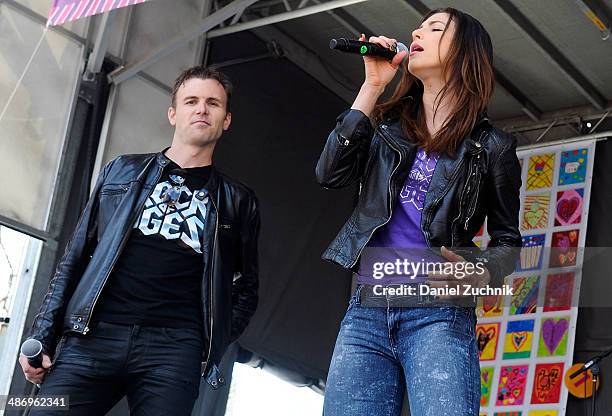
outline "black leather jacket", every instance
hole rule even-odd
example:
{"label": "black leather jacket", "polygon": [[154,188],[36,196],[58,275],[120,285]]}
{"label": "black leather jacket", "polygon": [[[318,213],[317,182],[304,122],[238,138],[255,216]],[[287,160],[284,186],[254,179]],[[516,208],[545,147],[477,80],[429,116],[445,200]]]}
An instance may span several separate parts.
{"label": "black leather jacket", "polygon": [[[171,161],[161,152],[156,154],[126,155],[116,158],[104,167],[91,196],[61,259],[32,327],[30,338],[39,339],[48,354],[57,357],[67,335],[71,333],[88,334],[90,321],[98,299],[110,274],[128,239],[133,225],[161,176],[163,168]],[[207,187],[213,207],[207,212],[207,224],[214,224],[204,229],[203,247],[202,305],[205,319],[203,329],[208,344],[204,350],[202,374],[215,389],[224,383],[218,369],[218,364],[228,345],[243,332],[256,308],[258,300],[258,270],[257,241],[259,229],[259,215],[256,197],[249,188],[225,176],[213,168]]]}
{"label": "black leather jacket", "polygon": [[[468,260],[485,262],[490,273],[492,286],[502,286],[504,277],[513,272],[520,253],[521,236],[517,227],[520,203],[521,172],[516,152],[516,141],[514,137],[491,126],[484,115],[479,120],[471,135],[463,140],[454,159],[445,154],[440,156],[425,199],[421,222],[421,229],[430,248],[439,254],[441,246],[454,248]],[[357,204],[352,214],[323,255],[323,259],[337,263],[345,268],[357,271],[360,254],[376,230],[390,220],[399,192],[405,181],[417,151],[417,145],[405,137],[398,123],[383,123],[375,129],[366,115],[360,111],[351,109],[339,115],[335,129],[330,133],[316,168],[317,181],[326,188],[341,188],[357,180],[361,185]],[[487,216],[488,220],[487,232],[492,237],[485,251],[478,250],[472,240]]]}

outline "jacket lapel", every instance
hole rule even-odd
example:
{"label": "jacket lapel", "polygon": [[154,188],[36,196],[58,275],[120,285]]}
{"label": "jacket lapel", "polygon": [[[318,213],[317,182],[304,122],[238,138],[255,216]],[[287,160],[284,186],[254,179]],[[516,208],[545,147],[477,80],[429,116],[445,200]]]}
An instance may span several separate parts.
{"label": "jacket lapel", "polygon": [[440,155],[439,159],[435,168],[425,199],[424,206],[425,211],[431,203],[444,193],[465,158],[465,148],[462,143],[459,148],[457,153],[457,157],[453,159],[445,153]]}
{"label": "jacket lapel", "polygon": [[481,126],[486,128],[485,124],[488,120],[486,112],[480,114],[475,126],[469,136],[462,140],[457,150],[456,158],[452,158],[445,153],[441,154],[435,169],[427,192],[425,197],[423,213],[428,212],[434,202],[443,195],[444,195],[457,173],[466,158],[468,153],[466,144],[468,140],[474,139],[474,133],[479,132]]}

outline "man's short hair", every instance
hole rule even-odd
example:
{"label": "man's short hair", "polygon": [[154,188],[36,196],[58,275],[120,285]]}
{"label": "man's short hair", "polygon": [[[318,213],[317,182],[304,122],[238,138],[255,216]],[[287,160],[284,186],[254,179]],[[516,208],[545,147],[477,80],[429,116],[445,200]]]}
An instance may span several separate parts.
{"label": "man's short hair", "polygon": [[176,100],[177,92],[183,83],[192,78],[204,79],[213,79],[217,81],[221,84],[225,91],[227,98],[226,111],[230,113],[230,106],[233,86],[228,76],[218,70],[214,66],[208,67],[201,65],[197,65],[182,71],[175,81],[172,91],[172,95],[171,99],[172,107],[176,107]]}

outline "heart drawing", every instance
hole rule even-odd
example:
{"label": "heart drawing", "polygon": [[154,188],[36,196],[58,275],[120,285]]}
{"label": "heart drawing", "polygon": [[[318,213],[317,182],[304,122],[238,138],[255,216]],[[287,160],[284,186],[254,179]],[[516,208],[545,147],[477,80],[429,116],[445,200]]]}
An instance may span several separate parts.
{"label": "heart drawing", "polygon": [[569,189],[571,190],[562,191],[557,193],[557,200],[555,221],[555,225],[567,225],[580,223],[583,206],[583,199],[584,189]]}
{"label": "heart drawing", "polygon": [[516,332],[512,334],[512,344],[516,351],[519,351],[525,342],[527,338],[527,332],[523,331],[521,332]]}
{"label": "heart drawing", "polygon": [[524,213],[523,228],[526,229],[546,228],[548,221],[548,216],[550,201],[550,194],[539,194],[537,195],[529,195],[525,197],[524,206]]}
{"label": "heart drawing", "polygon": [[545,345],[550,355],[552,355],[566,334],[569,326],[568,318],[562,318],[557,321],[553,319],[548,319],[543,322],[542,332],[542,336]]}
{"label": "heart drawing", "polygon": [[477,327],[477,337],[478,347],[481,354],[486,347],[489,342],[495,337],[496,331],[495,327],[491,327],[487,328]]}

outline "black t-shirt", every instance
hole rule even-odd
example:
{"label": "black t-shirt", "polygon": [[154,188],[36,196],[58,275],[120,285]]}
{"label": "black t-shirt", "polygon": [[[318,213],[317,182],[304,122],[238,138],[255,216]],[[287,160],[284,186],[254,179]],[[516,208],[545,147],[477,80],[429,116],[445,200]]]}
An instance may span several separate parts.
{"label": "black t-shirt", "polygon": [[205,187],[211,172],[211,166],[182,169],[171,161],[165,168],[159,181],[134,225],[129,238],[104,288],[94,313],[93,320],[117,323],[186,328],[202,328],[202,314],[201,289],[203,270],[202,240],[211,203]]}

